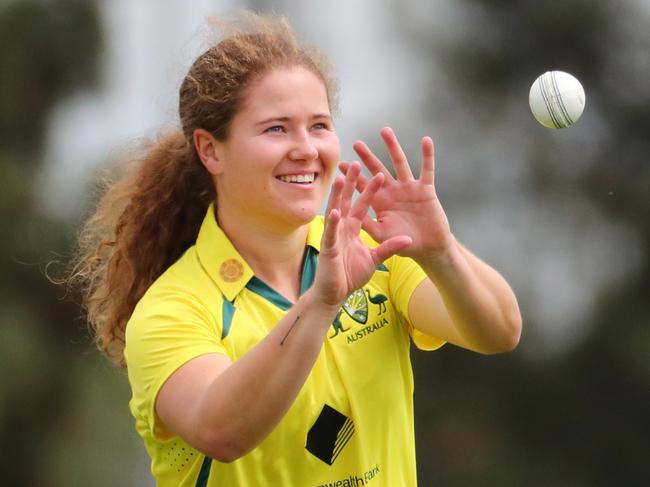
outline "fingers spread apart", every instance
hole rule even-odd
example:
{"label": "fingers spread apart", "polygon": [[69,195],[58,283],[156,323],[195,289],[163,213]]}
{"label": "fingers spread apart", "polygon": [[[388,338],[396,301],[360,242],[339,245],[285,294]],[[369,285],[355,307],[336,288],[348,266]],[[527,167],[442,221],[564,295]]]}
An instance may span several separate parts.
{"label": "fingers spread apart", "polygon": [[[406,156],[393,130],[388,127],[384,127],[380,133],[382,138],[386,146],[397,176],[398,181],[413,181],[414,177]],[[425,184],[434,184],[435,161],[433,140],[428,136],[422,138],[421,144],[422,158],[422,162],[420,174],[420,181]],[[354,149],[372,175],[383,173],[387,181],[393,180],[392,176],[381,161],[369,148],[363,141],[357,141],[354,145]],[[357,190],[362,191],[368,180],[361,175],[357,183]],[[350,163],[341,163],[341,170],[345,175],[350,167]]]}
{"label": "fingers spread apart", "polygon": [[377,265],[398,252],[409,246],[412,242],[411,237],[404,235],[392,237],[383,242],[376,248],[371,251],[375,265]]}
{"label": "fingers spread apart", "polygon": [[430,137],[424,137],[421,142],[422,158],[422,163],[420,175],[420,179],[422,183],[432,185],[434,184],[435,168],[435,151],[433,141]]}
{"label": "fingers spread apart", "polygon": [[414,179],[406,156],[393,130],[389,127],[385,127],[379,132],[386,146],[398,179],[404,181],[411,181]]}

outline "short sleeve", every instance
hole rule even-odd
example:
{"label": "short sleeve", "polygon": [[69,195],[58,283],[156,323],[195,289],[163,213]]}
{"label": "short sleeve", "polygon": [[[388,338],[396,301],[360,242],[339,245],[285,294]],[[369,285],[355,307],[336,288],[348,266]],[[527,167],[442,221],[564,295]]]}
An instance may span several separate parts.
{"label": "short sleeve", "polygon": [[168,436],[161,426],[155,413],[155,400],[163,384],[178,368],[190,360],[199,356],[211,353],[227,354],[221,340],[221,321],[195,297],[180,290],[167,290],[151,289],[139,303],[127,325],[125,353],[129,380],[132,389],[131,410],[135,418],[138,429],[146,428],[149,435],[160,438]]}
{"label": "short sleeve", "polygon": [[415,290],[427,277],[424,271],[412,259],[398,256],[393,256],[385,263],[388,269],[390,274],[389,286],[391,291],[393,302],[401,316],[405,318],[411,338],[417,347],[423,350],[434,350],[439,348],[447,342],[439,338],[428,335],[414,328],[411,321],[409,311],[409,306],[410,300]]}

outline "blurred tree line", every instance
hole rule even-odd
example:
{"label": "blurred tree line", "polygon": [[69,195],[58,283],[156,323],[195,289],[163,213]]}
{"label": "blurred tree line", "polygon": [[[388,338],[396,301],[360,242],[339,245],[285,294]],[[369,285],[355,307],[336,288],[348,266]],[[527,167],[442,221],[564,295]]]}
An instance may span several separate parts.
{"label": "blurred tree line", "polygon": [[[0,468],[3,486],[128,485],[129,471],[136,443],[128,415],[128,389],[123,374],[108,366],[94,353],[78,306],[64,298],[65,291],[45,279],[46,264],[64,254],[69,256],[77,229],[68,222],[52,221],[39,210],[36,180],[43,163],[48,120],[57,105],[77,91],[91,89],[97,84],[102,42],[101,25],[93,2],[81,0],[3,0],[0,4],[0,178],[0,219],[3,235],[0,241],[0,367]],[[54,274],[62,275],[59,267]]]}
{"label": "blurred tree line", "polygon": [[[409,15],[408,2],[395,2],[395,19],[425,59],[440,59],[455,92],[486,127],[509,117],[507,103],[513,92],[526,93],[531,81],[544,70],[568,67],[587,87],[587,109],[599,113],[596,147],[589,150],[590,164],[583,164],[584,151],[567,151],[563,136],[543,130],[517,132],[532,171],[521,183],[527,193],[541,199],[563,193],[579,193],[615,220],[631,228],[640,238],[642,254],[638,264],[617,286],[607,287],[598,300],[588,335],[566,353],[533,360],[525,353],[529,330],[546,326],[524,312],[525,328],[521,351],[489,358],[447,347],[433,354],[414,352],[419,479],[422,486],[573,486],[646,485],[650,475],[650,310],[648,303],[650,284],[650,88],[650,30],[638,28],[649,13],[633,2],[576,0],[520,1],[458,0],[454,5],[467,12],[458,35],[446,43],[422,26],[427,17]],[[44,277],[44,265],[59,254],[68,255],[78,228],[72,223],[51,220],[38,209],[35,180],[43,162],[48,119],[56,105],[76,91],[96,87],[103,39],[95,3],[81,0],[0,0],[0,216],[3,228],[0,267],[0,368],[0,462],[4,486],[86,485],[150,485],[143,450],[128,412],[129,389],[124,372],[112,367],[92,349],[79,308]],[[445,202],[453,207],[462,196],[445,195]]]}

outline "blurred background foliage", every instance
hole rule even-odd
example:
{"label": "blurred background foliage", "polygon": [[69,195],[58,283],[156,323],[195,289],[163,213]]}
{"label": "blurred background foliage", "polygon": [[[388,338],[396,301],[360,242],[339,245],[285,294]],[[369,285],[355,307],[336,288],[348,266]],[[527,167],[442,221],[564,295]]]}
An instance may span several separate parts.
{"label": "blurred background foliage", "polygon": [[[513,353],[486,358],[448,346],[435,353],[414,352],[419,481],[421,486],[642,486],[650,479],[650,212],[650,7],[645,1],[532,0],[385,1],[376,3],[387,12],[386,35],[398,35],[415,62],[409,75],[389,88],[416,99],[417,110],[386,105],[386,122],[393,123],[407,146],[425,132],[437,139],[438,187],[457,236],[508,276],[520,299],[525,325],[521,346]],[[0,214],[3,230],[0,266],[0,462],[4,486],[152,485],[145,455],[128,411],[129,390],[124,371],[112,367],[93,349],[79,308],[44,277],[46,263],[69,257],[83,211],[62,217],[45,210],[53,200],[41,188],[53,110],[76,93],[101,89],[106,39],[99,3],[81,0],[1,0],[0,7]],[[535,77],[549,69],[563,69],[576,75],[586,87],[587,110],[575,127],[560,131],[543,129],[529,116],[527,91]],[[298,28],[307,6],[292,2],[257,2],[246,5],[288,14]],[[352,127],[352,138],[367,137],[380,153],[374,124]],[[73,189],[79,201],[86,202],[93,186],[81,184]],[[363,76],[358,60],[350,76]],[[347,40],[357,33],[341,30],[339,37]],[[417,150],[409,150],[412,162],[418,160]]]}
{"label": "blurred background foliage", "polygon": [[136,439],[127,413],[128,387],[125,374],[102,362],[92,348],[79,308],[64,297],[65,291],[45,279],[45,266],[62,253],[70,254],[77,228],[74,222],[55,221],[42,214],[36,193],[38,172],[43,163],[48,119],[56,105],[76,91],[97,84],[103,33],[95,4],[82,0],[0,1],[0,179],[2,183],[0,213],[2,228],[0,272],[0,370],[0,461],[3,478],[0,483],[7,486],[146,485],[147,479],[139,456],[133,456]]}

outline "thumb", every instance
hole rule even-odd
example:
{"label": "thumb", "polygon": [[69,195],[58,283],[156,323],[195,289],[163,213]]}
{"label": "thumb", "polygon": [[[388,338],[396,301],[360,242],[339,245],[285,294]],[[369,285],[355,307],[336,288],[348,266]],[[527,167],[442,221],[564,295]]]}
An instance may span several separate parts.
{"label": "thumb", "polygon": [[383,242],[376,248],[371,250],[371,252],[375,265],[378,265],[385,260],[398,252],[411,245],[412,241],[411,237],[404,235],[392,237]]}
{"label": "thumb", "polygon": [[379,223],[368,215],[365,215],[362,222],[362,227],[374,240],[378,242],[382,240],[381,237],[381,227]]}

